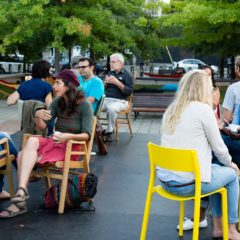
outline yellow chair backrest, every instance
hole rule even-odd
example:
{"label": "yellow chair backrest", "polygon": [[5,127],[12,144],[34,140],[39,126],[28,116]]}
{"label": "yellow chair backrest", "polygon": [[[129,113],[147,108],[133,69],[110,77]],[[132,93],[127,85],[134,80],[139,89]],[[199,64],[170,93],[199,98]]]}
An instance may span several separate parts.
{"label": "yellow chair backrest", "polygon": [[150,142],[148,144],[149,155],[150,165],[151,175],[154,179],[155,177],[156,166],[158,166],[164,169],[172,171],[191,172],[195,175],[195,183],[196,189],[194,189],[200,193],[197,194],[200,194],[201,181],[199,164],[196,150],[180,149],[168,148],[160,146],[157,145]]}
{"label": "yellow chair backrest", "polygon": [[180,171],[189,172],[195,172],[199,169],[199,165],[196,150],[191,150],[168,148],[160,146],[157,145],[150,142],[149,141],[148,145],[150,161],[152,163],[155,165],[168,170]]}

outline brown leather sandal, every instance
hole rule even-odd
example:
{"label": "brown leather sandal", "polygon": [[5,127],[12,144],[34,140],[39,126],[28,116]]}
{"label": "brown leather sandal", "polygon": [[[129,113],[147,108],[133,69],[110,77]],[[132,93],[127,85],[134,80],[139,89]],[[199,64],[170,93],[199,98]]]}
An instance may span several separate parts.
{"label": "brown leather sandal", "polygon": [[14,196],[11,200],[12,203],[17,203],[27,201],[25,200],[29,199],[29,195],[26,189],[22,187],[20,187],[16,190],[19,191],[17,190],[22,190],[24,194],[25,195],[15,194]]}
{"label": "brown leather sandal", "polygon": [[26,206],[26,202],[20,202],[22,203],[18,202],[20,203],[13,203],[16,207],[19,210],[16,212],[13,211],[8,209],[3,210],[9,214],[7,215],[4,216],[0,215],[0,219],[12,218],[23,214],[28,212],[26,211],[28,211]]}

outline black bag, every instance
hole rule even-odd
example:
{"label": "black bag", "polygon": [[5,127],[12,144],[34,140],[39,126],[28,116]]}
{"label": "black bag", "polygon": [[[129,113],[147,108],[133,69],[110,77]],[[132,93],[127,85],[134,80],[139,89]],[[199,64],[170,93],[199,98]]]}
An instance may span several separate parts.
{"label": "black bag", "polygon": [[[68,182],[65,203],[65,207],[73,208],[80,207],[81,203],[90,201],[96,194],[97,192],[97,185],[98,179],[94,174],[90,173],[81,173],[80,175],[76,176],[72,179],[68,179]],[[57,208],[59,204],[60,199],[61,187],[61,183],[57,183],[59,184],[54,185],[46,191],[43,197],[43,206],[46,208]]]}
{"label": "black bag", "polygon": [[102,155],[106,155],[108,152],[107,146],[104,141],[103,136],[104,129],[103,128],[100,122],[98,120],[96,127],[95,133],[98,149],[99,154]]}

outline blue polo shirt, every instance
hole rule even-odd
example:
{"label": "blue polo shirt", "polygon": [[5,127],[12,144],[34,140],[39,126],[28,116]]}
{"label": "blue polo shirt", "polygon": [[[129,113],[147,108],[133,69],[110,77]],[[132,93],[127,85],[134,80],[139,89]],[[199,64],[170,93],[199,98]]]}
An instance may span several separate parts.
{"label": "blue polo shirt", "polygon": [[45,102],[45,99],[48,94],[53,91],[53,89],[50,83],[44,81],[38,78],[33,78],[32,80],[26,81],[21,84],[17,90],[18,94],[19,93],[21,101],[22,100],[37,100],[43,102]]}
{"label": "blue polo shirt", "polygon": [[104,93],[104,87],[103,82],[99,77],[95,76],[92,78],[88,80],[83,80],[85,79],[81,76],[78,76],[78,80],[80,81],[80,85],[78,88],[78,89],[83,91],[85,95],[86,99],[88,97],[94,97],[95,99],[95,100],[92,104],[93,109],[94,113],[96,109],[99,101]]}

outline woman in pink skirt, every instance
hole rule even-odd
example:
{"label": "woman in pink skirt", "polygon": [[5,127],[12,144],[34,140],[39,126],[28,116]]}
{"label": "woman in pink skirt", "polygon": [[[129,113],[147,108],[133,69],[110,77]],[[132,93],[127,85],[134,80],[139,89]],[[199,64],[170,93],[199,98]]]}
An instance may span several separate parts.
{"label": "woman in pink skirt", "polygon": [[79,82],[75,74],[69,70],[62,70],[56,77],[55,83],[53,87],[56,95],[56,97],[48,110],[43,109],[36,111],[35,115],[36,119],[35,118],[37,128],[42,129],[46,128],[49,121],[53,119],[56,119],[55,128],[55,132],[52,137],[47,138],[39,137],[30,137],[21,152],[19,152],[17,161],[18,165],[18,188],[16,194],[11,200],[12,204],[5,210],[0,213],[0,218],[10,218],[27,212],[26,200],[30,197],[29,196],[27,189],[28,180],[32,170],[36,163],[41,164],[48,162],[64,161],[66,146],[66,142],[69,140],[85,141],[89,140],[91,134],[93,115],[92,105],[84,99],[84,95],[80,92],[78,92],[77,87],[79,86]]}

